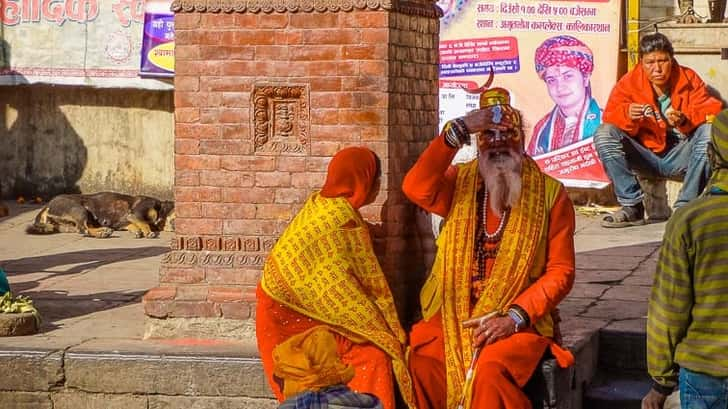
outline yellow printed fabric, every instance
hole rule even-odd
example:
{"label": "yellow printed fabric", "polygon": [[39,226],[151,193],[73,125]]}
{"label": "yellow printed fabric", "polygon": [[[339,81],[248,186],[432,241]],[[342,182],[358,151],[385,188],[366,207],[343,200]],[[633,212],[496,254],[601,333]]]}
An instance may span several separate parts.
{"label": "yellow printed fabric", "polygon": [[438,243],[443,248],[438,253],[433,269],[434,281],[441,289],[434,289],[435,297],[442,297],[440,307],[442,315],[445,344],[445,360],[447,376],[448,408],[455,408],[462,393],[466,372],[472,358],[471,330],[462,329],[461,322],[471,317],[479,316],[492,311],[505,312],[519,294],[530,285],[529,275],[545,227],[546,209],[546,186],[545,177],[530,158],[526,158],[523,163],[522,177],[524,189],[518,203],[511,211],[496,258],[482,295],[471,312],[471,273],[474,261],[474,251],[477,227],[477,189],[479,180],[477,160],[459,167],[453,203]]}
{"label": "yellow printed fabric", "polygon": [[367,226],[361,217],[344,198],[325,198],[316,193],[311,196],[280,238],[269,256],[264,268],[261,284],[264,291],[275,300],[298,312],[331,326],[336,331],[358,343],[368,341],[376,345],[391,357],[395,376],[404,399],[410,408],[415,408],[414,392],[405,361],[405,333],[400,325],[390,289],[373,250]]}

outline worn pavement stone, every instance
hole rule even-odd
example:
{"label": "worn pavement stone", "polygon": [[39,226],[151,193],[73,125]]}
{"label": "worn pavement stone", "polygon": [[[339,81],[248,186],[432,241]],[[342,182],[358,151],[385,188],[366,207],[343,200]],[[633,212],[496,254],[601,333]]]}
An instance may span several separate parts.
{"label": "worn pavement stone", "polygon": [[644,257],[633,257],[617,255],[612,255],[604,256],[586,253],[578,253],[576,256],[576,265],[577,271],[586,270],[618,270],[633,271],[644,261]]}
{"label": "worn pavement stone", "polygon": [[240,397],[235,398],[223,397],[194,397],[172,396],[155,395],[149,397],[149,404],[148,409],[176,409],[180,408],[191,409],[274,409],[278,407],[278,401],[274,399],[263,399]]}
{"label": "worn pavement stone", "polygon": [[586,312],[582,314],[583,317],[594,318],[600,318],[610,320],[618,317],[619,319],[642,318],[646,317],[647,313],[647,304],[644,302],[616,300],[598,300],[593,305],[588,307]]}
{"label": "worn pavement stone", "polygon": [[236,320],[224,318],[170,318],[160,319],[145,317],[144,322],[145,326],[144,331],[144,338],[177,338],[181,337],[190,338],[211,338],[236,340],[247,339],[254,339],[255,335],[254,320]]}
{"label": "worn pavement stone", "polygon": [[28,350],[8,348],[3,348],[0,352],[0,390],[11,391],[48,391],[63,380],[62,352],[45,350]]}
{"label": "worn pavement stone", "polygon": [[53,402],[53,409],[147,409],[147,397],[143,396],[127,394],[114,395],[110,394],[94,393],[89,393],[73,390],[68,390],[61,392],[52,394],[51,398]]}
{"label": "worn pavement stone", "polygon": [[[644,258],[656,252],[660,245],[660,242],[650,242],[646,243],[642,243],[630,245],[610,246],[605,246],[605,247],[584,252],[579,253],[590,256],[594,255],[599,256],[636,257],[644,259]],[[603,234],[609,235],[612,230],[607,229],[603,229]],[[639,232],[633,232],[632,235],[639,235]]]}
{"label": "worn pavement stone", "polygon": [[[224,396],[239,396],[243,391],[247,397],[264,398],[272,397],[262,371],[262,365],[254,346],[248,343],[233,343],[200,346],[146,341],[120,340],[93,340],[68,350],[65,360],[66,387],[76,388],[91,392],[178,395]],[[160,379],[168,379],[171,375],[175,382],[159,382]]]}
{"label": "worn pavement stone", "polygon": [[6,391],[0,391],[0,408],[5,409],[54,409],[48,392],[28,392]]}
{"label": "worn pavement stone", "polygon": [[635,301],[648,302],[651,290],[651,286],[627,285],[619,285],[611,287],[601,297],[602,300],[616,300]]}
{"label": "worn pavement stone", "polygon": [[618,320],[613,321],[603,328],[606,330],[617,331],[635,333],[646,333],[646,324],[647,320],[645,316],[645,318]]}
{"label": "worn pavement stone", "polygon": [[623,284],[648,285],[649,287],[653,284],[657,261],[657,257],[650,257],[635,270],[633,274],[632,274],[623,281]]}
{"label": "worn pavement stone", "polygon": [[588,298],[568,297],[560,303],[559,308],[562,320],[564,320],[568,317],[572,317],[577,316],[581,314],[586,311],[589,306],[594,303],[594,299]]}
{"label": "worn pavement stone", "polygon": [[611,288],[609,285],[600,284],[580,283],[575,283],[570,293],[570,297],[580,298],[584,298],[595,299],[600,297]]}
{"label": "worn pavement stone", "polygon": [[604,284],[608,285],[620,282],[632,274],[630,271],[622,270],[577,270],[575,278],[575,283],[583,283]]}

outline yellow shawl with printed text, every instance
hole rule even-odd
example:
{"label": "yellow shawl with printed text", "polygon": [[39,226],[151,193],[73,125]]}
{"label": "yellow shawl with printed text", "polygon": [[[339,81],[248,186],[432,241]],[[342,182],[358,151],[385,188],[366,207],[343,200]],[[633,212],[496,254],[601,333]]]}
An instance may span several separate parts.
{"label": "yellow shawl with printed text", "polygon": [[[441,310],[444,334],[448,408],[456,408],[462,395],[466,372],[472,358],[471,330],[463,329],[461,323],[468,318],[480,316],[493,311],[505,312],[519,294],[531,284],[531,270],[538,252],[540,240],[546,226],[547,213],[545,176],[531,158],[524,158],[522,171],[523,191],[517,204],[512,208],[495,261],[483,292],[475,305],[471,306],[471,273],[473,268],[477,227],[477,192],[480,181],[477,160],[459,166],[455,191],[451,208],[438,241],[438,251],[431,277],[424,287],[433,286],[437,288],[424,288],[422,293],[425,319]],[[539,333],[550,336],[554,330],[550,315],[536,323]]]}
{"label": "yellow shawl with printed text", "polygon": [[345,198],[325,198],[314,192],[274,246],[265,264],[261,284],[264,291],[275,300],[296,311],[331,326],[335,330],[355,342],[370,342],[379,347],[391,357],[395,376],[404,399],[410,408],[416,408],[412,384],[405,361],[406,335],[399,322],[390,288],[373,250],[368,228],[360,215]]}

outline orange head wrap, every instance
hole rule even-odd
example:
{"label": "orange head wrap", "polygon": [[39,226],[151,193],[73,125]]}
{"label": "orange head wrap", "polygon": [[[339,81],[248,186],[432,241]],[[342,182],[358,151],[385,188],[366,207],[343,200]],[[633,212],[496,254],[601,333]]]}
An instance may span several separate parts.
{"label": "orange head wrap", "polygon": [[379,174],[378,158],[371,150],[361,147],[350,147],[340,151],[334,156],[329,164],[326,181],[320,192],[321,196],[329,198],[340,197],[346,198],[355,210],[364,205]]}
{"label": "orange head wrap", "polygon": [[523,145],[524,147],[522,124],[520,113],[511,106],[510,91],[499,87],[489,88],[493,81],[494,77],[494,72],[491,67],[489,78],[484,85],[476,89],[465,89],[469,93],[480,94],[479,103],[480,109],[486,109],[492,112],[493,123],[500,123],[504,117],[508,117],[513,125],[512,129],[505,131],[496,130],[491,132],[487,131],[478,135],[478,145],[480,150],[503,147],[509,147],[518,151],[523,151]]}

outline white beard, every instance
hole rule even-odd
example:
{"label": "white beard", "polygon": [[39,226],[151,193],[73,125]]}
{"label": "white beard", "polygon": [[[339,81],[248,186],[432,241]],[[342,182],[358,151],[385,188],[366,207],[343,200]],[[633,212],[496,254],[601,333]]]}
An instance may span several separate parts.
{"label": "white beard", "polygon": [[507,150],[502,149],[494,150],[481,151],[478,160],[479,171],[481,176],[485,182],[485,187],[488,193],[490,204],[490,209],[500,218],[506,209],[514,207],[520,198],[522,187],[521,171],[523,159],[522,155],[511,149]]}

